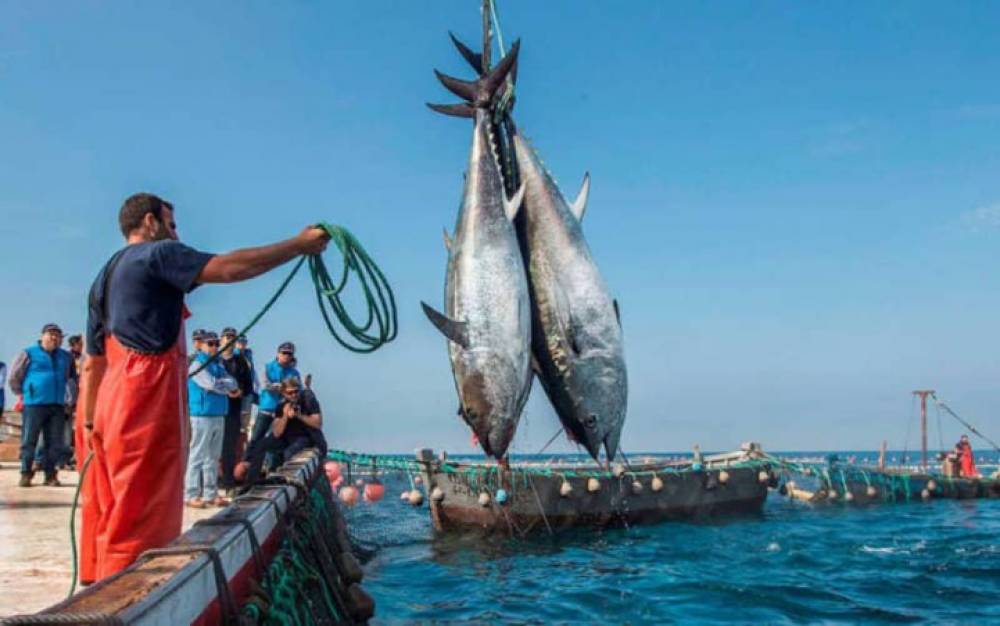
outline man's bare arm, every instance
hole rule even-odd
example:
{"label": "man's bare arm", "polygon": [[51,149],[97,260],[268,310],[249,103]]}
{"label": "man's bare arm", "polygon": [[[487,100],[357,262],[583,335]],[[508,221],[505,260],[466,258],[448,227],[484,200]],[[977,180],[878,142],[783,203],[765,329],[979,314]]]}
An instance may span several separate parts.
{"label": "man's bare arm", "polygon": [[322,428],[322,417],[320,413],[314,413],[316,414],[301,415],[299,419],[305,424],[310,427],[318,429]]}
{"label": "man's bare arm", "polygon": [[232,283],[251,279],[279,266],[300,255],[307,254],[319,254],[325,249],[329,239],[325,231],[314,227],[307,227],[298,236],[270,245],[243,249],[215,256],[208,262],[196,278],[196,282],[201,284],[220,283]]}
{"label": "man's bare arm", "polygon": [[84,427],[89,431],[93,428],[98,391],[107,369],[107,358],[102,355],[89,355],[83,364],[81,380],[82,396],[79,401],[83,404],[84,415],[83,420]]}

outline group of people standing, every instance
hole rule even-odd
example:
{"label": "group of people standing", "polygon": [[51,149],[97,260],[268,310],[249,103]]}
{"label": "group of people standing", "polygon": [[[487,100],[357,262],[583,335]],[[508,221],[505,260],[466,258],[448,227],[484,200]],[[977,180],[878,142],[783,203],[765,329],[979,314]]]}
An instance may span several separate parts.
{"label": "group of people standing", "polygon": [[309,377],[304,384],[296,367],[295,345],[285,341],[278,348],[276,357],[264,367],[262,379],[258,381],[252,354],[245,336],[238,336],[235,328],[227,327],[219,334],[201,329],[195,330],[192,336],[194,348],[189,358],[188,375],[188,395],[190,427],[190,440],[185,482],[185,502],[188,507],[227,506],[230,500],[220,494],[220,488],[232,494],[238,483],[252,483],[258,478],[268,460],[280,463],[307,447],[318,447],[325,453],[326,443],[322,431],[322,416],[318,401],[308,386]]}
{"label": "group of people standing", "polygon": [[0,413],[5,408],[4,379],[9,377],[9,385],[17,400],[15,406],[20,409],[22,417],[22,432],[20,450],[21,473],[19,487],[30,487],[37,471],[43,470],[45,486],[59,486],[58,470],[63,467],[75,467],[73,446],[73,417],[79,396],[80,371],[84,360],[82,336],[74,335],[69,338],[69,350],[62,349],[63,331],[57,324],[49,323],[43,326],[39,340],[21,351],[12,362],[8,375],[6,365],[0,361]]}

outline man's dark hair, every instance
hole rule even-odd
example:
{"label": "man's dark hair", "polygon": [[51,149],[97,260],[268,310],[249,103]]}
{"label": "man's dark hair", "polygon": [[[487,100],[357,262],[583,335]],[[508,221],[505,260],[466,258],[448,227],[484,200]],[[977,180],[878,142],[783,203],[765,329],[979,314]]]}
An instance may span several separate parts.
{"label": "man's dark hair", "polygon": [[78,334],[70,336],[67,341],[69,345],[82,344],[82,336]]}
{"label": "man's dark hair", "polygon": [[120,209],[119,218],[119,223],[122,234],[127,237],[136,229],[140,227],[146,214],[152,213],[155,218],[162,221],[162,212],[164,208],[173,210],[173,205],[155,195],[147,193],[138,193],[128,197]]}

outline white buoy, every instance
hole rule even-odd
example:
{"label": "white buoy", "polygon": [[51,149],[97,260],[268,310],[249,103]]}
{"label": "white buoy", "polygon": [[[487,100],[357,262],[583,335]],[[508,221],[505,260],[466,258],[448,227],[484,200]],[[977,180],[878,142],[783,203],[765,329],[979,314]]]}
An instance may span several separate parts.
{"label": "white buoy", "polygon": [[921,491],[921,495],[922,499],[926,500],[930,499],[931,495],[931,492],[926,488]]}
{"label": "white buoy", "polygon": [[877,496],[877,489],[873,486],[869,485],[866,490],[866,493],[868,497],[873,497]]}
{"label": "white buoy", "polygon": [[571,494],[573,490],[572,486],[569,482],[564,480],[560,487],[560,495],[563,497],[567,497]]}
{"label": "white buoy", "polygon": [[835,490],[831,490],[826,497],[830,500],[836,500],[838,496],[838,494]]}
{"label": "white buoy", "polygon": [[421,506],[423,502],[423,493],[417,489],[413,489],[409,494],[408,500],[410,504],[416,507]]}
{"label": "white buoy", "polygon": [[721,470],[718,475],[718,479],[721,484],[725,484],[727,483],[729,479],[729,475],[727,471],[725,470]]}
{"label": "white buoy", "polygon": [[631,486],[633,494],[637,495],[641,493],[643,489],[642,483],[637,479],[633,481]]}
{"label": "white buoy", "polygon": [[485,492],[481,492],[478,497],[478,501],[481,506],[485,507],[489,505],[491,499],[489,493]]}
{"label": "white buoy", "polygon": [[592,477],[588,479],[587,485],[587,489],[589,493],[594,493],[600,490],[600,483],[597,479]]}
{"label": "white buoy", "polygon": [[416,485],[421,485],[423,481],[421,476],[418,475],[414,477],[413,482]]}
{"label": "white buoy", "polygon": [[622,463],[616,463],[613,467],[613,475],[617,478],[621,478],[625,473],[626,469]]}
{"label": "white buoy", "polygon": [[655,475],[651,482],[651,490],[654,492],[658,492],[662,490],[664,485],[662,479]]}
{"label": "white buoy", "polygon": [[928,491],[932,492],[936,491],[937,487],[936,481],[932,479],[927,482],[926,487]]}
{"label": "white buoy", "polygon": [[431,497],[435,502],[439,502],[443,500],[445,496],[443,491],[439,486],[435,486],[431,492]]}
{"label": "white buoy", "polygon": [[765,470],[761,470],[758,474],[758,481],[761,483],[767,483],[770,479],[769,473]]}
{"label": "white buoy", "polygon": [[403,491],[400,496],[400,500],[404,501],[409,500],[410,495],[410,491]]}
{"label": "white buoy", "polygon": [[850,502],[854,500],[854,496],[852,492],[847,492],[844,497],[845,501]]}

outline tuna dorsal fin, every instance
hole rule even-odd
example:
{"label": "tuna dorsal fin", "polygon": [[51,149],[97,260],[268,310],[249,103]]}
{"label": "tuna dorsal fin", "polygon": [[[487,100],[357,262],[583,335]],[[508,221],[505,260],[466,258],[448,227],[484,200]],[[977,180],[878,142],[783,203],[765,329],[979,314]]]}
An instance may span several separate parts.
{"label": "tuna dorsal fin", "polygon": [[521,186],[517,190],[512,198],[508,200],[504,197],[504,210],[509,220],[513,222],[522,204],[525,190],[525,183],[522,182]]}
{"label": "tuna dorsal fin", "polygon": [[620,308],[617,299],[613,299],[613,305],[617,321],[620,328],[621,328],[621,321]]}
{"label": "tuna dorsal fin", "polygon": [[570,208],[571,211],[578,221],[582,221],[589,195],[590,185],[590,178],[589,173],[585,173],[578,196]]}
{"label": "tuna dorsal fin", "polygon": [[442,334],[451,341],[467,349],[469,345],[467,326],[465,322],[456,321],[449,318],[431,307],[422,301],[421,305],[425,314],[433,325],[439,329]]}
{"label": "tuna dorsal fin", "polygon": [[444,244],[447,250],[451,253],[453,241],[446,228],[443,228],[443,238]]}
{"label": "tuna dorsal fin", "polygon": [[481,54],[476,53],[462,42],[449,30],[449,36],[455,46],[463,57],[475,70],[477,74],[483,74],[482,58]]}

